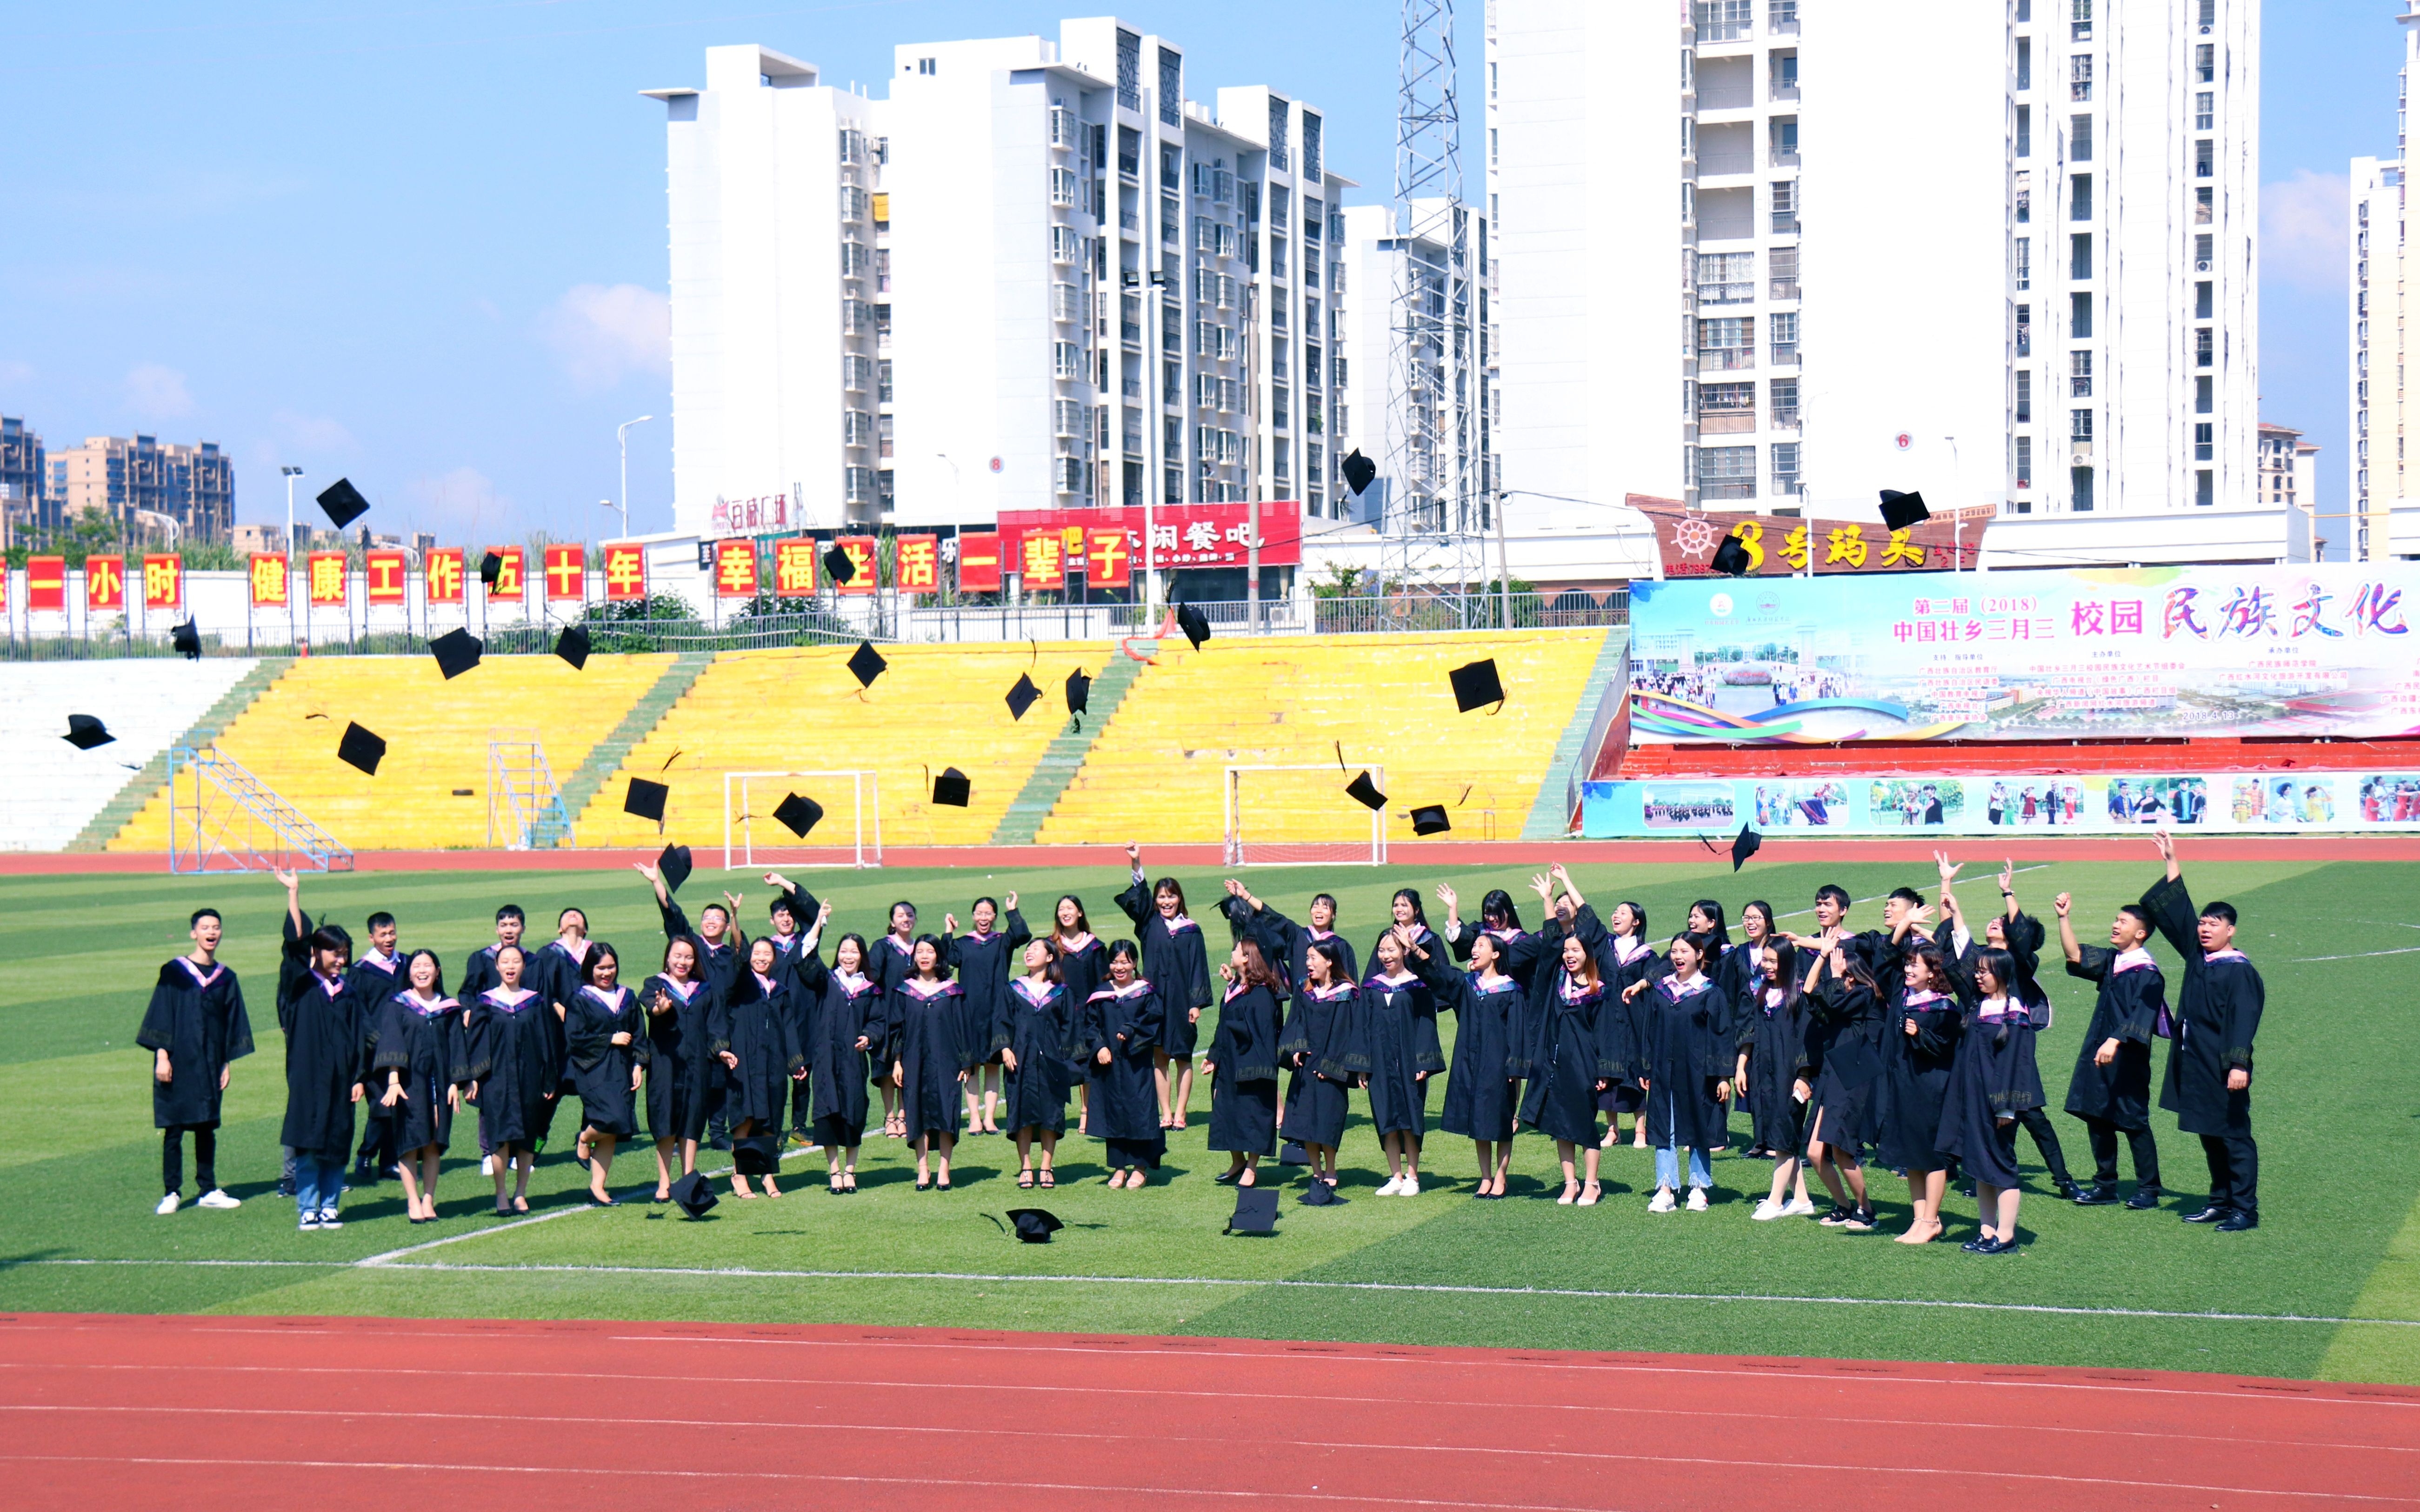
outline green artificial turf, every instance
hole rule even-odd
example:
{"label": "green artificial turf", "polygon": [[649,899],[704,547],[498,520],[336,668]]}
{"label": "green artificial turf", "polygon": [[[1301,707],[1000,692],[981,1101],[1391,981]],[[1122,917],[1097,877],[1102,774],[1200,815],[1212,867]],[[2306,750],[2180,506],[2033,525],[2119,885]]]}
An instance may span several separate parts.
{"label": "green artificial turf", "polygon": [[[1472,1203],[1468,1142],[1433,1134],[1422,1196],[1374,1197],[1385,1164],[1364,1122],[1346,1136],[1344,1208],[1301,1209],[1291,1169],[1278,1238],[1223,1237],[1232,1194],[1209,1180],[1226,1162],[1203,1149],[1207,1083],[1154,1187],[1109,1192],[1093,1141],[1067,1140],[1056,1193],[1019,1193],[1008,1140],[965,1140],[953,1194],[916,1194],[902,1142],[869,1139],[854,1199],[824,1193],[819,1156],[793,1157],[781,1200],[725,1201],[703,1223],[645,1203],[593,1211],[560,1140],[532,1187],[537,1223],[495,1220],[467,1124],[447,1166],[439,1224],[410,1227],[394,1182],[348,1196],[342,1232],[302,1234],[273,1190],[283,1090],[271,998],[280,891],[266,877],[10,877],[0,891],[0,1308],[833,1321],[2080,1365],[2420,1382],[2420,1071],[2395,1053],[2413,1008],[2408,870],[2376,863],[2189,865],[2196,898],[2230,897],[2270,988],[2256,1096],[2265,1227],[2231,1237],[2177,1222],[2205,1183],[2198,1144],[2155,1115],[2171,1200],[2160,1212],[2077,1209],[2052,1199],[2026,1136],[2023,1252],[2001,1259],[1962,1255],[1975,1204],[1952,1194],[1949,1242],[1917,1248],[1794,1221],[1750,1222],[1770,1166],[1731,1154],[1717,1159],[1712,1212],[1650,1215],[1651,1155],[1625,1148],[1606,1156],[1606,1199],[1594,1211],[1557,1207],[1551,1143],[1523,1136],[1511,1202]],[[130,1045],[158,962],[183,948],[186,913],[206,902],[228,911],[227,958],[246,980],[259,1053],[237,1065],[218,1158],[241,1211],[160,1216],[145,1054]],[[539,938],[557,907],[577,903],[636,971],[653,964],[660,940],[645,885],[628,872],[467,872],[308,877],[304,903],[351,925],[381,907],[451,964],[486,939],[497,903],[526,905]],[[1838,881],[1861,899],[1932,881],[1929,865],[1755,866],[1737,877],[1713,856],[1705,864],[1577,871],[1592,902],[1642,901],[1662,934],[1701,893],[1803,915],[1819,882]],[[892,899],[915,899],[929,928],[979,895],[1018,890],[1033,921],[1070,887],[1115,938],[1114,872],[892,872],[803,875],[847,924],[873,933]],[[1365,952],[1393,887],[1452,880],[1470,909],[1495,885],[1529,903],[1526,872],[1331,869],[1257,872],[1253,888],[1297,917],[1315,887],[1339,895],[1348,933]],[[2149,857],[2027,869],[2020,893],[2046,919],[2053,892],[2072,890],[2086,941],[2156,874]],[[2089,986],[2051,971],[2058,1021],[2041,1041],[2042,1075],[2055,1108],[2091,1003]],[[1069,1225],[1047,1247],[1017,1244],[1001,1215],[1019,1205],[1047,1205]],[[625,1193],[652,1184],[653,1153],[643,1147],[614,1166]],[[1887,1230],[1905,1223],[1905,1183],[1875,1173]],[[2082,1125],[2055,1112],[2071,1165],[2089,1172]],[[686,889],[693,910],[732,879],[703,870]],[[1964,897],[1978,910],[1995,897],[1979,854]],[[1186,874],[1204,918],[1218,876]],[[752,881],[745,908],[754,925],[770,890]]]}

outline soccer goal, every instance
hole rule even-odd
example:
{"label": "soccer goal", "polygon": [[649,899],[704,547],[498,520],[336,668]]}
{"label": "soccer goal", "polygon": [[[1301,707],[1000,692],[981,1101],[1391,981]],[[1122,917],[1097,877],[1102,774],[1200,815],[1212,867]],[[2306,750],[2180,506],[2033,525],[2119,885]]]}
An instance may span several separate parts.
{"label": "soccer goal", "polygon": [[[1385,812],[1367,809],[1344,791],[1351,775],[1329,763],[1296,765],[1240,764],[1224,767],[1223,828],[1225,860],[1228,865],[1383,865],[1386,859]],[[1368,768],[1373,781],[1383,791],[1385,779],[1383,767]]]}
{"label": "soccer goal", "polygon": [[[725,772],[723,800],[725,869],[768,867],[879,867],[882,863],[876,773],[865,770]],[[824,813],[805,837],[797,836],[776,812],[793,794],[820,807]]]}

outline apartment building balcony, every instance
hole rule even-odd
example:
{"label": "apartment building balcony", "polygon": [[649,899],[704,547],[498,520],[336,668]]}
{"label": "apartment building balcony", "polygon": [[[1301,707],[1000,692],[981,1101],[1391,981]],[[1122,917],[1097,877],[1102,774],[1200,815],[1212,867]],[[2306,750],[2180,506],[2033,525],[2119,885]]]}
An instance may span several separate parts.
{"label": "apartment building balcony", "polygon": [[1701,411],[1698,418],[1698,427],[1700,435],[1718,435],[1752,433],[1758,429],[1756,413],[1752,409]]}
{"label": "apartment building balcony", "polygon": [[1747,150],[1699,151],[1697,157],[1697,176],[1700,178],[1714,177],[1749,175],[1755,171],[1754,153]]}
{"label": "apartment building balcony", "polygon": [[1771,428],[1794,430],[1801,428],[1800,409],[1795,407],[1776,407],[1772,410]]}
{"label": "apartment building balcony", "polygon": [[1751,370],[1756,367],[1756,350],[1750,347],[1702,348],[1698,349],[1698,363],[1700,372]]}
{"label": "apartment building balcony", "polygon": [[1795,301],[1801,298],[1799,280],[1794,277],[1771,279],[1769,285],[1769,298],[1775,301]]}
{"label": "apartment building balcony", "polygon": [[[1796,342],[1772,344],[1770,350],[1770,363],[1773,367],[1798,366],[1801,362],[1800,347]],[[1753,361],[1740,365],[1753,366]]]}

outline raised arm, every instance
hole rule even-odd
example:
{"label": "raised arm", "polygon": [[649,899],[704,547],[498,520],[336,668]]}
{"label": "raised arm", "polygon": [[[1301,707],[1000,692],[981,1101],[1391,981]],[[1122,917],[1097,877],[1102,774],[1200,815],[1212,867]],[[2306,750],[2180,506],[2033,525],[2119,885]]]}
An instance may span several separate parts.
{"label": "raised arm", "polygon": [[1559,862],[1550,866],[1549,874],[1555,883],[1559,884],[1563,893],[1570,898],[1575,911],[1584,906],[1586,902],[1564,866]]}
{"label": "raised arm", "polygon": [[2058,921],[2061,945],[2065,958],[2071,965],[2079,964],[2083,959],[2082,948],[2075,934],[2070,915],[2071,901],[2070,893],[2062,892],[2055,896],[2054,904]]}

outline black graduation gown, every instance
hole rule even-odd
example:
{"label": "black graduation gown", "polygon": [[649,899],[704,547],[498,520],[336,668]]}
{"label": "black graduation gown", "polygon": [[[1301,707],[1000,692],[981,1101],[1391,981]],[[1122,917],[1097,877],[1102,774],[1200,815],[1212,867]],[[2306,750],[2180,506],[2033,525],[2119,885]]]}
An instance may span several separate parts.
{"label": "black graduation gown", "polygon": [[1360,991],[1349,982],[1339,981],[1324,992],[1305,985],[1295,993],[1277,1050],[1281,1062],[1296,1070],[1286,1090],[1283,1128],[1289,1140],[1335,1148],[1340,1146],[1348,1113],[1347,1088],[1369,1072],[1369,1056],[1360,1040]]}
{"label": "black graduation gown", "polygon": [[1303,952],[1311,943],[1337,953],[1332,960],[1332,979],[1341,981],[1357,980],[1357,957],[1349,941],[1340,933],[1298,924],[1280,912],[1264,904],[1257,913],[1240,900],[1230,898],[1220,904],[1233,924],[1240,914],[1248,921],[1244,926],[1258,942],[1270,964],[1286,972],[1281,987],[1287,995],[1309,979]]}
{"label": "black graduation gown", "polygon": [[806,1016],[810,1036],[799,1047],[811,1071],[810,1112],[817,1141],[829,1148],[852,1149],[861,1146],[868,1115],[870,1076],[867,1051],[856,1047],[861,1037],[878,1046],[890,1038],[883,990],[870,979],[860,976],[852,988],[818,956],[810,952],[798,962],[798,991],[813,994],[814,1007]]}
{"label": "black graduation gown", "polygon": [[[640,1005],[645,1013],[650,1052],[644,1088],[648,1132],[656,1139],[704,1139],[708,1117],[706,1088],[713,1061],[707,1051],[707,1024],[714,989],[708,980],[692,979],[687,998],[668,977],[659,973],[645,980],[639,992]],[[662,1012],[656,1010],[659,995],[669,1006]]]}
{"label": "black graduation gown", "polygon": [[1869,1135],[1870,1103],[1885,1064],[1879,1043],[1885,1006],[1870,988],[1826,974],[1812,994],[1801,997],[1808,1011],[1805,1042],[1809,1069],[1813,1072],[1812,1093],[1807,1116],[1806,1137],[1858,1159]]}
{"label": "black graduation gown", "polygon": [[[483,994],[501,985],[502,980],[495,963],[501,945],[493,941],[470,954],[464,961],[461,977],[456,987],[457,999],[467,1005],[473,1002]],[[524,944],[516,947],[523,953],[523,987],[534,988],[533,973],[535,965],[535,950]]]}
{"label": "black graduation gown", "polygon": [[1459,971],[1433,955],[1420,963],[1431,986],[1437,1010],[1456,1014],[1456,1041],[1440,1114],[1440,1127],[1446,1132],[1490,1143],[1511,1140],[1520,1100],[1514,1060],[1528,1032],[1528,995],[1516,979],[1500,975],[1491,988],[1472,973]]}
{"label": "black graduation gown", "polygon": [[1424,1075],[1435,1075],[1447,1070],[1437,1027],[1435,996],[1428,982],[1416,974],[1408,974],[1398,982],[1374,974],[1361,984],[1361,1038],[1370,1059],[1367,1091],[1373,1132],[1379,1134],[1408,1133],[1418,1141],[1425,1135],[1427,1089]]}
{"label": "black graduation gown", "polygon": [[1468,962],[1472,945],[1482,932],[1496,938],[1499,949],[1498,971],[1518,982],[1525,993],[1531,991],[1540,967],[1554,965],[1548,940],[1543,935],[1514,929],[1488,929],[1466,920],[1448,941],[1454,962]]}
{"label": "black graduation gown", "polygon": [[1086,933],[1078,947],[1070,949],[1062,942],[1060,962],[1062,980],[1067,990],[1070,1002],[1067,1016],[1069,1041],[1062,1063],[1068,1088],[1087,1086],[1091,1075],[1084,1043],[1091,995],[1109,981],[1107,948],[1097,936]]}
{"label": "black graduation gown", "polygon": [[736,1133],[742,1121],[754,1120],[761,1133],[775,1133],[793,1073],[807,1065],[798,1042],[787,1000],[789,987],[745,970],[730,994],[718,994],[709,1010],[709,1043],[714,1055],[732,1054],[739,1064],[724,1071],[726,1111]]}
{"label": "black graduation gown", "polygon": [[[584,984],[567,1005],[566,1035],[572,1077],[582,1102],[584,1125],[598,1134],[628,1140],[638,1134],[638,1108],[631,1084],[633,1067],[649,1065],[652,1052],[644,1011],[629,989],[618,984],[608,993]],[[613,1045],[611,1038],[619,1032],[631,1035],[628,1044]]]}
{"label": "black graduation gown", "polygon": [[408,993],[397,993],[379,1007],[372,1040],[374,1048],[365,1098],[382,1101],[387,1094],[390,1072],[396,1076],[404,1096],[385,1113],[397,1129],[396,1149],[407,1153],[434,1144],[442,1151],[450,1142],[452,1109],[448,1089],[471,1080],[469,1058],[465,1051],[460,1004],[448,996],[425,1005]]}
{"label": "black graduation gown", "polygon": [[[1590,948],[1607,992],[1604,1012],[1618,1023],[1608,1026],[1608,1032],[1618,1032],[1624,1045],[1643,1046],[1649,1034],[1652,1008],[1644,992],[1634,998],[1625,996],[1628,986],[1669,970],[1668,962],[1637,936],[1622,937],[1600,933]],[[1637,1112],[1645,1105],[1644,1074],[1635,1056],[1624,1056],[1621,1075],[1599,1100],[1598,1106],[1609,1112]],[[1582,910],[1586,924],[1594,925],[1593,916]],[[1586,930],[1581,931],[1584,941],[1590,938]]]}
{"label": "black graduation gown", "polygon": [[547,1135],[555,1106],[560,1078],[551,1057],[553,1010],[541,994],[526,988],[518,1003],[507,1001],[499,984],[484,991],[469,1004],[467,1033],[470,1078],[478,1084],[479,1128],[482,1146],[493,1152],[511,1145],[534,1147]]}
{"label": "black graduation gown", "polygon": [[1645,1033],[1629,1058],[1631,1067],[1649,1084],[1645,1109],[1650,1141],[1710,1152],[1727,1142],[1727,1107],[1715,1090],[1735,1067],[1736,1040],[1719,984],[1701,973],[1685,986],[1670,976],[1661,977],[1638,996],[1648,1007]]}
{"label": "black graduation gown", "polygon": [[1069,1022],[1073,1006],[1063,983],[1052,982],[1038,999],[1032,994],[1030,980],[1021,977],[1011,982],[1002,995],[991,1038],[1015,1056],[1016,1070],[1004,1072],[1001,1126],[1011,1134],[1027,1128],[1057,1134],[1065,1132],[1066,1051],[1072,1033]]}
{"label": "black graduation gown", "polygon": [[[2082,946],[2080,961],[2067,963],[2069,974],[2100,983],[2094,1010],[2076,1057],[2064,1110],[2082,1119],[2102,1120],[2121,1130],[2149,1128],[2150,1045],[2158,1022],[2166,1016],[2164,978],[2147,951],[2121,970],[2116,967],[2118,953],[2106,948]],[[2112,1063],[2104,1068],[2096,1062],[2097,1050],[2111,1038],[2119,1041]]]}
{"label": "black graduation gown", "polygon": [[1211,997],[1206,944],[1199,924],[1182,914],[1172,922],[1160,918],[1147,881],[1138,878],[1116,898],[1119,904],[1136,925],[1143,979],[1153,983],[1164,1009],[1157,1047],[1172,1057],[1189,1057],[1196,1053],[1200,1035],[1194,1011],[1208,1007]]}
{"label": "black graduation gown", "polygon": [[1621,1014],[1615,1012],[1603,985],[1574,989],[1568,973],[1557,966],[1546,988],[1541,1011],[1533,1015],[1522,1067],[1528,1078],[1519,1120],[1556,1139],[1578,1144],[1596,1140],[1597,1082],[1621,1079],[1625,1066],[1635,1064],[1635,1053]]}
{"label": "black graduation gown", "polygon": [[144,1049],[168,1052],[172,1080],[166,1084],[151,1082],[155,1127],[216,1128],[221,1117],[221,1073],[232,1060],[252,1054],[254,1046],[240,982],[234,970],[219,962],[204,972],[188,958],[178,957],[163,964],[135,1042]]}
{"label": "black graduation gown", "polygon": [[999,1052],[1007,1042],[998,1038],[1006,1008],[1005,997],[1031,933],[1017,909],[1008,910],[1004,927],[984,934],[951,935],[945,960],[963,991],[958,1040],[967,1057],[966,1069],[999,1061]]}
{"label": "black graduation gown", "polygon": [[[392,996],[410,986],[402,966],[407,958],[397,953],[387,964],[369,955],[357,960],[348,968],[347,977],[358,1001],[364,1036],[363,1055],[365,1067],[374,1056],[382,1008]],[[393,1151],[406,1147],[381,1142],[379,1126],[400,1117],[402,1109],[384,1106],[382,1086],[367,1086],[361,1110],[365,1126],[363,1154],[366,1157],[375,1144]]]}
{"label": "black graduation gown", "polygon": [[2174,1036],[2164,1076],[2159,1106],[2178,1115],[2181,1131],[2199,1135],[2249,1136],[2249,1088],[2230,1092],[2226,1084],[2230,1070],[2253,1071],[2253,1048],[2265,1002],[2265,986],[2259,973],[2241,951],[2203,952],[2196,933],[2198,914],[2182,881],[2161,880],[2141,900],[2157,927],[2184,961],[2184,975],[2174,1017]]}
{"label": "black graduation gown", "polygon": [[1269,1155],[1275,1153],[1279,1063],[1281,1014],[1277,996],[1269,986],[1235,986],[1227,990],[1208,1054],[1213,1064],[1212,1099],[1207,1149],[1218,1151]]}
{"label": "black graduation gown", "polygon": [[[667,942],[685,938],[690,940],[697,953],[697,974],[719,993],[729,993],[746,969],[747,936],[735,927],[727,929],[723,944],[710,946],[694,928],[676,900],[659,904],[662,929]],[[812,926],[814,916],[810,915],[807,919]]]}
{"label": "black graduation gown", "polygon": [[[1946,1165],[1935,1142],[1942,1121],[1943,1106],[1963,1024],[1963,1008],[1954,996],[1929,993],[1897,994],[1883,1026],[1885,1066],[1874,1109],[1877,1159],[1889,1167],[1914,1171],[1940,1169]],[[1904,1031],[1910,1018],[1916,1023],[1916,1034]]]}
{"label": "black graduation gown", "polygon": [[[1156,1167],[1165,1149],[1165,1132],[1159,1127],[1152,1052],[1160,1041],[1163,1010],[1156,992],[1147,980],[1139,980],[1123,990],[1110,986],[1096,990],[1086,1006],[1085,1059],[1091,1085],[1086,1133],[1106,1142],[1108,1162],[1113,1166]],[[1099,1064],[1097,1053],[1105,1047],[1111,1052],[1109,1065]]]}
{"label": "black graduation gown", "polygon": [[350,1155],[354,1128],[353,1088],[365,1081],[367,1071],[363,1006],[347,981],[331,983],[314,974],[304,974],[289,994],[281,991],[280,1024],[286,1039],[287,1103],[280,1137],[280,1144],[324,1160],[341,1160]]}
{"label": "black graduation gown", "polygon": [[956,1135],[962,1128],[963,1107],[960,1077],[967,1059],[959,1037],[964,1021],[964,991],[954,980],[926,985],[911,980],[899,983],[889,995],[892,1040],[901,1069],[906,1137],[912,1139],[928,1134]]}
{"label": "black graduation gown", "polygon": [[870,943],[866,954],[865,972],[882,991],[882,1006],[876,1020],[883,1027],[883,1037],[876,1041],[871,1066],[873,1080],[886,1083],[899,1056],[899,1045],[892,1036],[897,1023],[892,1012],[892,996],[898,985],[914,975],[912,957],[913,942],[902,948],[896,936],[887,933]]}
{"label": "black graduation gown", "polygon": [[550,1048],[556,1065],[559,1091],[573,1090],[571,1072],[568,1063],[567,1023],[569,1003],[583,984],[582,970],[587,942],[583,941],[583,955],[575,957],[558,939],[549,941],[529,958],[529,966],[524,975],[524,984],[539,992],[549,1004],[565,1011],[550,1015],[553,1023]]}
{"label": "black graduation gown", "polygon": [[[1760,977],[1743,994],[1736,1041],[1748,1059],[1746,1100],[1758,1146],[1784,1155],[1802,1152],[1808,1103],[1797,1101],[1793,1084],[1803,1076],[1809,1081],[1810,1103],[1814,1084],[1807,1052],[1807,1005],[1793,985],[1778,989]],[[1778,1003],[1769,1000],[1777,989],[1781,994]]]}
{"label": "black graduation gown", "polygon": [[1933,1148],[1954,1158],[1978,1181],[2006,1189],[2021,1184],[2014,1150],[2015,1115],[2041,1105],[2043,1096],[2034,1056],[2034,1033],[2026,1009],[2013,995],[1995,1005],[1978,1003],[1965,1006]]}

